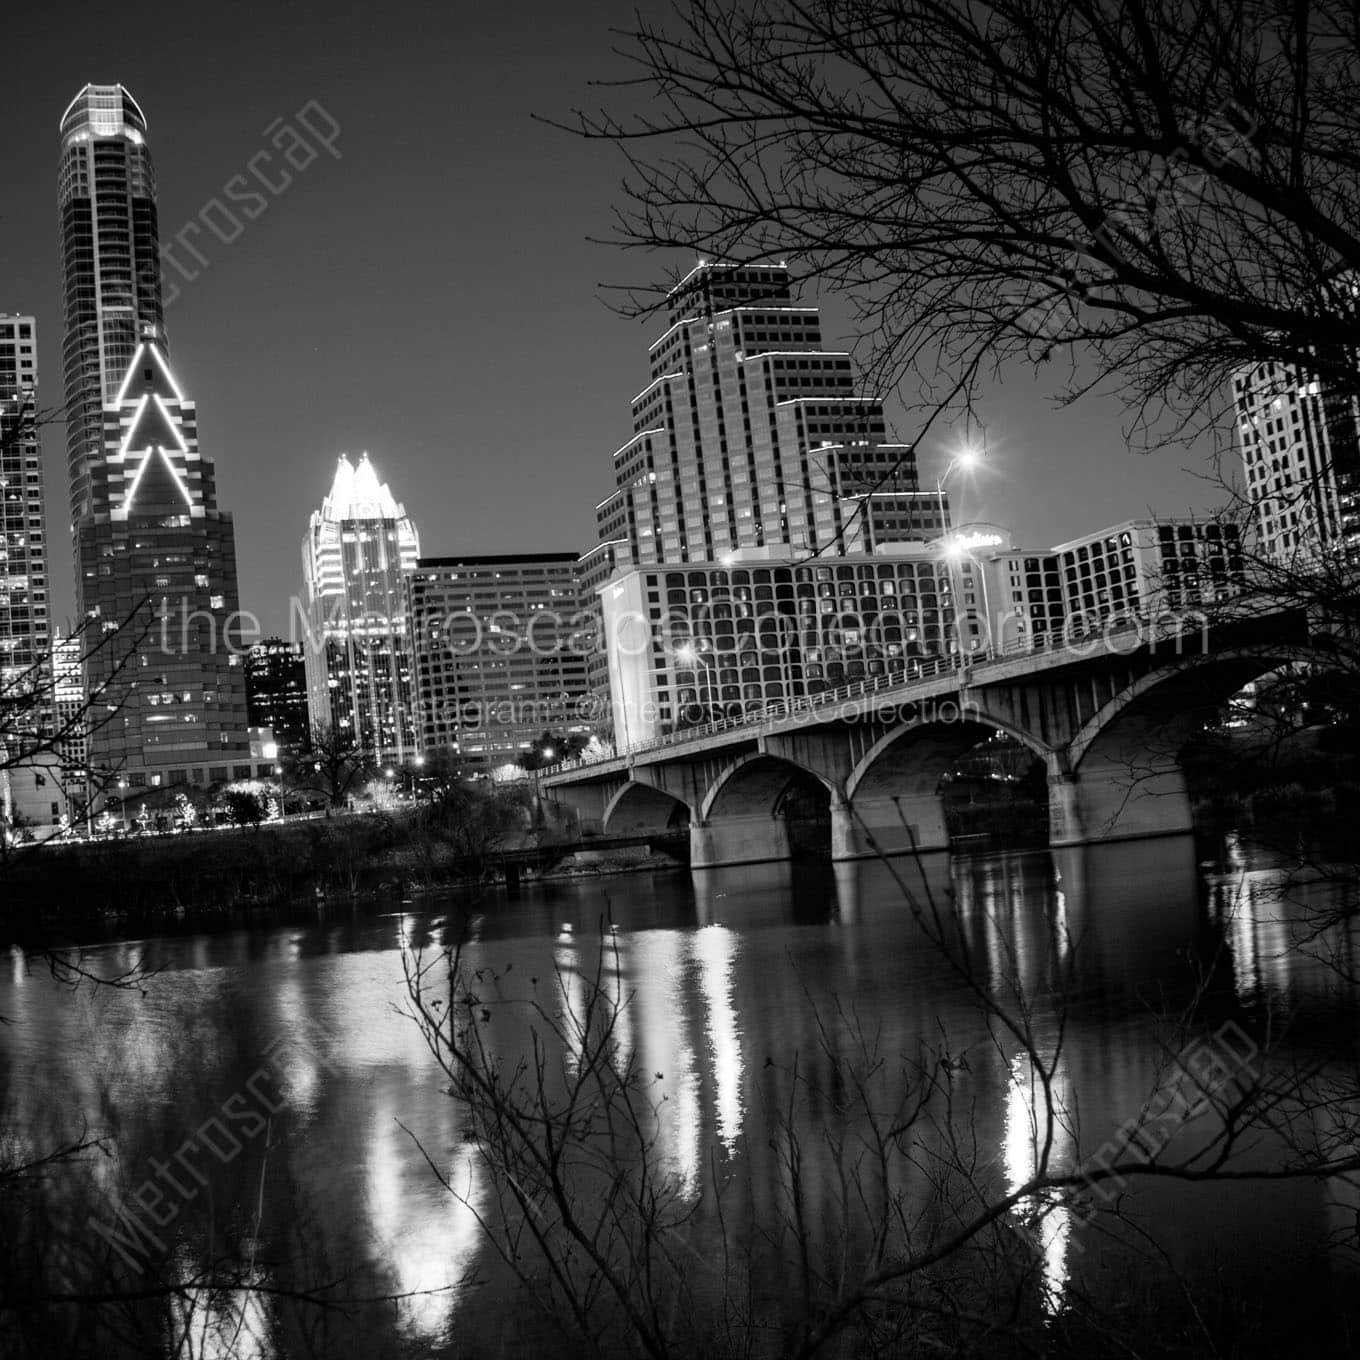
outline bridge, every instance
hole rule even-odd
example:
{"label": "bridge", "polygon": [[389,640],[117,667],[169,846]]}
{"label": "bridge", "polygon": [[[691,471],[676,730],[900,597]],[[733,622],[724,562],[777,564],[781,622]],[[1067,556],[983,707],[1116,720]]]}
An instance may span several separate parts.
{"label": "bridge", "polygon": [[990,655],[961,666],[951,657],[918,664],[915,672],[872,675],[847,686],[676,730],[603,759],[552,766],[539,774],[540,796],[559,805],[584,833],[636,835],[688,826],[693,868],[783,860],[791,856],[785,805],[794,788],[821,790],[830,807],[832,858],[838,861],[949,848],[941,789],[963,754],[998,733],[1008,734],[1044,762],[1048,780],[1050,844],[1064,846],[1177,834],[1192,829],[1192,808],[1179,753],[1245,684],[1308,656],[1314,644],[1305,610],[1245,598],[1193,621],[1128,618],[1096,636],[1055,647]]}

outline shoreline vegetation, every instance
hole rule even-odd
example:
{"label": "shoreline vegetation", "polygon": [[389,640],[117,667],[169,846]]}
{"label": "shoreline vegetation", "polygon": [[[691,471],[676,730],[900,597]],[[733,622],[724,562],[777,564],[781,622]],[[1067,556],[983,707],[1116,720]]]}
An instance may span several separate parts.
{"label": "shoreline vegetation", "polygon": [[[562,829],[544,825],[526,792],[457,789],[421,808],[382,810],[192,832],[24,847],[0,860],[0,935],[6,943],[41,945],[70,928],[143,925],[153,932],[166,923],[189,919],[199,925],[238,923],[256,912],[308,912],[365,898],[381,903],[445,889],[481,890],[493,886],[677,869],[681,860],[648,847],[589,849],[537,864],[521,863],[507,884],[502,856],[562,843]],[[1244,759],[1232,744],[1210,740],[1185,753],[1199,834],[1218,843],[1229,830],[1277,847],[1314,836],[1321,820],[1345,826],[1360,809],[1360,762],[1348,752],[1296,750],[1266,761]],[[963,779],[943,790],[955,851],[1041,849],[1048,843],[1043,781],[1027,776],[1010,780]],[[825,812],[803,800],[787,809],[796,858],[824,859],[830,842]]]}

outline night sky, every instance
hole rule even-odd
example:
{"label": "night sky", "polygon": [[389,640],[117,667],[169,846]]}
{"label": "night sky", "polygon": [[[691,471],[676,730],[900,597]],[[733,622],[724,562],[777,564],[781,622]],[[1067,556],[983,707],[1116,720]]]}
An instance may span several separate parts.
{"label": "night sky", "polygon": [[[220,505],[235,512],[241,603],[270,631],[287,630],[290,596],[300,589],[299,545],[308,517],[328,489],[337,454],[366,450],[416,522],[424,555],[582,549],[593,543],[593,506],[612,489],[610,453],[629,436],[628,398],[647,383],[646,344],[661,325],[623,319],[608,307],[602,285],[662,278],[693,263],[588,243],[609,233],[622,167],[616,152],[532,121],[599,101],[586,82],[619,73],[610,28],[627,25],[633,4],[288,4],[11,6],[4,23],[5,170],[0,200],[0,310],[37,314],[42,404],[62,404],[61,325],[56,196],[59,116],[83,83],[125,83],[146,113],[158,178],[161,237],[167,241],[268,142],[265,127],[316,100],[340,125],[338,161],[322,153],[229,245],[206,233],[194,241],[209,263],[182,290],[166,312],[171,354],[181,385],[198,406],[201,451],[215,460]],[[1151,510],[1172,514],[1221,499],[1196,473],[1208,468],[1183,448],[1143,457],[1125,451],[1119,406],[1097,398],[1061,412],[1030,374],[1016,374],[984,406],[991,466],[961,503],[965,517],[1009,524],[1021,544],[1042,546]],[[55,619],[73,611],[63,430],[49,427],[44,441]],[[933,482],[936,450],[958,440],[957,430],[923,446],[922,483]],[[827,336],[846,348],[852,339],[841,309],[827,306]],[[910,441],[912,420],[898,417],[895,434]]]}

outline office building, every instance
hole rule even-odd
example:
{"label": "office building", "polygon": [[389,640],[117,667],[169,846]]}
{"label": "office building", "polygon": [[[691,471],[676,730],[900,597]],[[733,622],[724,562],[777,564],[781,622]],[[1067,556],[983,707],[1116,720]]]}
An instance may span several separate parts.
{"label": "office building", "polygon": [[44,696],[44,666],[49,644],[49,585],[43,473],[36,417],[38,384],[35,322],[31,316],[0,313],[0,695],[17,731],[0,732],[0,742],[23,741],[50,722],[50,705]]}
{"label": "office building", "polygon": [[310,721],[351,736],[357,747],[379,760],[402,762],[420,753],[405,581],[420,556],[417,529],[364,454],[356,465],[341,455],[330,490],[319,510],[313,512],[302,546],[306,635],[302,640],[307,680]]}
{"label": "office building", "polygon": [[593,608],[583,609],[576,554],[567,553],[421,558],[409,582],[411,629],[415,647],[423,743],[427,752],[446,752],[469,772],[488,771],[517,762],[544,732],[561,737],[592,734],[596,725],[588,678],[588,656],[598,645]]}
{"label": "office building", "polygon": [[199,452],[195,404],[182,393],[162,349],[148,329],[105,416],[105,457],[87,468],[90,511],[75,524],[79,595],[87,623],[84,639],[86,685],[90,703],[87,737],[90,777],[98,790],[117,777],[133,789],[190,783],[211,784],[229,778],[229,765],[248,754],[246,700],[232,515],[217,508],[214,461]]}
{"label": "office building", "polygon": [[1243,461],[1247,495],[1253,511],[1255,536],[1252,552],[1274,566],[1302,565],[1330,548],[1353,555],[1360,550],[1360,404],[1353,395],[1329,391],[1317,380],[1306,380],[1282,365],[1267,363],[1235,376],[1236,437]]}
{"label": "office building", "polygon": [[268,638],[252,646],[246,657],[245,666],[248,718],[251,729],[269,729],[277,754],[304,754],[311,749],[306,670],[302,644],[289,642],[279,638]]}

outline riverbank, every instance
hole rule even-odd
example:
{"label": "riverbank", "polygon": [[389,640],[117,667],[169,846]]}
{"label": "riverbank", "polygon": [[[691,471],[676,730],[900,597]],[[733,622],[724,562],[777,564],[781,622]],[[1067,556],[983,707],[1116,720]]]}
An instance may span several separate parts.
{"label": "riverbank", "polygon": [[83,920],[168,916],[187,910],[207,914],[385,890],[401,892],[415,885],[477,880],[486,865],[430,835],[414,818],[375,813],[210,831],[31,847],[11,856],[0,871],[3,894],[0,930],[8,939],[27,938],[48,928]]}

